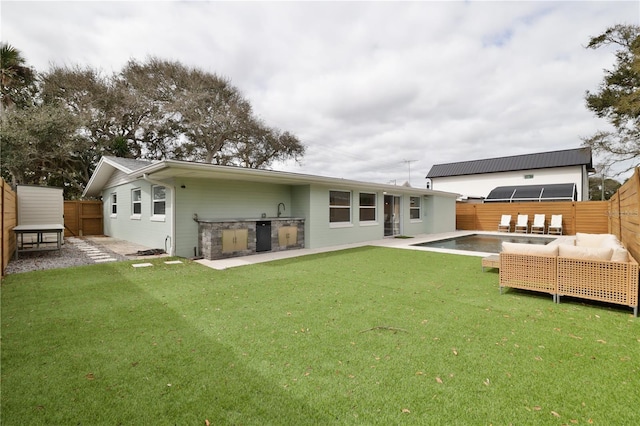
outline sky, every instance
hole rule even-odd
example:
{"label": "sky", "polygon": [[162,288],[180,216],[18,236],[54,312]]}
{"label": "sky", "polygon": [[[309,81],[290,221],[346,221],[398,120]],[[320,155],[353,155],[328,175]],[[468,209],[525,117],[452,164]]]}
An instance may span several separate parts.
{"label": "sky", "polygon": [[[596,91],[607,69],[612,69],[615,60],[613,48],[585,49],[590,38],[617,24],[640,24],[640,1],[496,1],[346,2],[92,1],[0,2],[0,38],[18,49],[36,71],[47,71],[51,65],[90,66],[106,73],[118,72],[129,59],[143,61],[151,56],[177,61],[229,78],[251,103],[256,114],[270,126],[294,133],[307,148],[300,164],[291,161],[273,164],[272,169],[371,182],[426,187],[425,176],[434,164],[579,148],[584,138],[609,127],[606,120],[598,118],[585,107],[585,91]],[[602,160],[594,154],[594,165]]]}

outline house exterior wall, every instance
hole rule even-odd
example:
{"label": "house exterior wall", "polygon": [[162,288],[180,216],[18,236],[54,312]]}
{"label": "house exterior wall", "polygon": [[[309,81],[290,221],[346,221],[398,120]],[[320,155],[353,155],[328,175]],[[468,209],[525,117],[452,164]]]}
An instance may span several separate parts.
{"label": "house exterior wall", "polygon": [[[499,186],[552,184],[563,183],[576,183],[578,201],[585,201],[589,199],[588,188],[588,178],[585,165],[544,169],[527,170],[471,175],[432,178],[431,189],[461,194],[467,197],[486,197],[490,191]],[[526,175],[533,175],[533,178],[525,178]]]}
{"label": "house exterior wall", "polygon": [[282,216],[290,217],[293,215],[291,203],[291,187],[287,185],[268,184],[253,182],[206,179],[176,179],[174,183],[176,195],[176,255],[184,257],[194,256],[194,247],[198,247],[198,223],[192,219],[195,213],[202,219],[260,219],[263,213],[268,217],[276,217],[278,205],[281,201],[285,206]]}
{"label": "house exterior wall", "polygon": [[291,202],[292,210],[291,215],[294,217],[305,218],[304,228],[305,242],[305,247],[310,248],[311,246],[311,225],[313,214],[311,207],[311,189],[310,185],[291,186]]}
{"label": "house exterior wall", "polygon": [[105,187],[114,187],[127,182],[128,180],[128,174],[120,170],[115,170],[108,180],[105,184]]}
{"label": "house exterior wall", "polygon": [[426,206],[425,229],[425,233],[437,233],[450,232],[456,230],[456,217],[451,215],[451,211],[456,211],[456,199],[452,197],[427,196],[425,202]]}
{"label": "house exterior wall", "polygon": [[[370,241],[384,238],[384,191],[356,190],[345,188],[314,185],[310,189],[310,215],[306,221],[307,231],[306,248],[316,248],[328,246]],[[399,191],[391,195],[399,196],[401,201],[400,212],[402,218],[400,233],[406,235],[415,235],[427,233],[455,231],[455,197],[450,197],[433,195],[429,196],[418,196],[421,200],[421,211],[419,219],[410,219],[410,195]],[[331,190],[351,191],[351,222],[347,224],[330,224],[329,219],[329,194]],[[359,196],[361,192],[368,193],[375,193],[377,208],[375,222],[359,222]]]}
{"label": "house exterior wall", "polygon": [[[310,205],[311,217],[306,221],[310,224],[306,248],[315,248],[374,240],[383,238],[384,228],[383,216],[384,200],[382,192],[353,190],[347,187],[312,185],[310,189]],[[332,190],[351,192],[351,223],[330,223],[329,216],[329,195]],[[376,193],[376,221],[363,223],[359,222],[359,192]]]}
{"label": "house exterior wall", "polygon": [[[344,186],[331,186],[319,184],[290,185],[230,180],[178,177],[166,182],[166,213],[164,221],[152,220],[152,183],[145,180],[139,180],[105,189],[102,194],[104,202],[104,234],[154,248],[167,249],[173,243],[176,256],[189,257],[198,255],[199,227],[194,218],[215,220],[228,219],[261,219],[264,213],[267,219],[277,217],[278,203],[284,203],[285,207],[281,217],[304,218],[304,248],[316,248],[382,239],[384,235],[384,191],[360,190]],[[401,198],[402,235],[415,235],[432,232],[455,231],[455,197],[441,195],[417,195],[421,201],[421,213],[419,219],[410,219],[410,197],[415,195],[404,193],[400,187],[395,195]],[[329,194],[331,190],[349,191],[351,195],[351,221],[347,223],[330,223]],[[359,200],[360,192],[376,193],[376,221],[359,222]],[[142,196],[142,210],[139,217],[132,218],[132,191],[140,187]],[[117,195],[117,215],[111,215],[111,195],[114,191]],[[175,241],[166,240],[172,235],[172,225],[175,233]],[[172,216],[175,204],[175,223]]]}
{"label": "house exterior wall", "polygon": [[[105,189],[102,194],[103,200],[104,234],[108,236],[133,242],[152,248],[165,249],[170,243],[173,200],[171,198],[171,191],[167,191],[165,201],[166,213],[163,221],[156,217],[152,221],[152,204],[151,189],[153,185],[149,182],[142,180],[138,180],[115,187]],[[132,191],[139,188],[141,192],[141,212],[139,218],[134,218],[132,211]],[[117,193],[117,214],[112,214],[111,193]]]}

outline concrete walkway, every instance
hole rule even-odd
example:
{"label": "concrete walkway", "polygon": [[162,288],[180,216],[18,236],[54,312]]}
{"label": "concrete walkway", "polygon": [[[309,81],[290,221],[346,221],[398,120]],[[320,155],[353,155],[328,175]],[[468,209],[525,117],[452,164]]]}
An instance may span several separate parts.
{"label": "concrete walkway", "polygon": [[89,241],[95,245],[103,247],[122,256],[126,256],[127,259],[150,259],[169,256],[167,254],[152,255],[142,256],[138,256],[136,252],[141,251],[148,250],[151,248],[112,237],[100,236],[86,236],[81,238]]}
{"label": "concrete walkway", "polygon": [[[395,238],[391,237],[373,241],[313,249],[302,249],[286,251],[265,253],[233,258],[214,260],[201,259],[196,261],[201,264],[208,267],[219,270],[236,267],[308,255],[365,246],[372,246],[437,252],[480,257],[485,257],[496,253],[476,252],[445,249],[422,247],[414,246],[414,244],[466,235],[475,234],[497,234],[494,232],[472,231],[456,231],[447,233],[431,234],[423,234],[410,238]],[[531,234],[525,234],[528,236],[536,236]],[[563,239],[572,237],[559,237]]]}

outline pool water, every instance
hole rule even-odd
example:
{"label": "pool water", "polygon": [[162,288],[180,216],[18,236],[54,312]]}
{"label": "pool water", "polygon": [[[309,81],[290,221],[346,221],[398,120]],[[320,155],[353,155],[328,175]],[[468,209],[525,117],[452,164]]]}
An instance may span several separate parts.
{"label": "pool water", "polygon": [[457,250],[492,253],[499,253],[502,249],[502,242],[506,242],[532,244],[545,245],[555,240],[555,238],[543,237],[536,237],[524,235],[494,235],[472,234],[458,237],[416,244],[414,246],[438,248]]}

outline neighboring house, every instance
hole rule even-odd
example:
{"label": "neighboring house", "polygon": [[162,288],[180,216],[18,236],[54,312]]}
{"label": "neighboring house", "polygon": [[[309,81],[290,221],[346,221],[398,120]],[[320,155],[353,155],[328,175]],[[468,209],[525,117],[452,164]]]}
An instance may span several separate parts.
{"label": "neighboring house", "polygon": [[482,199],[489,201],[536,201],[565,200],[584,201],[589,199],[589,188],[588,181],[589,173],[594,172],[590,147],[547,152],[434,165],[427,175],[427,187],[431,189],[462,194],[461,200]]}
{"label": "neighboring house", "polygon": [[304,247],[314,248],[380,239],[386,236],[447,232],[455,230],[455,194],[439,191],[284,172],[224,166],[172,160],[151,162],[110,157],[102,157],[85,190],[84,196],[102,197],[104,205],[104,234],[155,248],[162,248],[172,254],[184,257],[200,256],[215,258]]}

